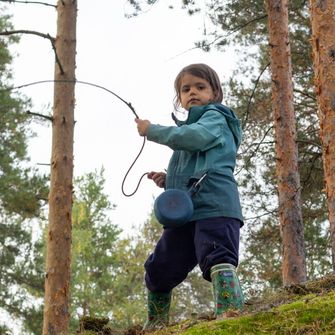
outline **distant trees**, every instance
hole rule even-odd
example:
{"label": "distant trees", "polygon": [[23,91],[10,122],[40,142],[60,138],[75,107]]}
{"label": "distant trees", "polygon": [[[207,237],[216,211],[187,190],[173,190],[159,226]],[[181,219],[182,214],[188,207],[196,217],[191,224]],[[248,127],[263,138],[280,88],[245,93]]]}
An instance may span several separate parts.
{"label": "distant trees", "polygon": [[[36,221],[43,219],[43,207],[46,203],[48,194],[47,177],[42,175],[30,164],[27,150],[28,140],[34,135],[30,130],[30,117],[25,111],[30,108],[30,100],[21,94],[13,93],[9,88],[12,84],[12,72],[11,68],[12,56],[9,50],[10,45],[19,41],[17,37],[12,36],[8,37],[0,37],[0,170],[0,308],[1,314],[6,313],[22,318],[26,317],[31,319],[26,329],[33,329],[35,324],[34,317],[36,310],[32,302],[36,291],[43,290],[43,266],[36,266],[44,256],[35,252],[40,250],[40,244],[38,240],[32,238],[35,230],[38,229]],[[3,14],[0,8],[0,31],[13,29],[9,17]],[[0,325],[0,333],[5,334],[5,325]]]}
{"label": "distant trees", "polygon": [[[105,183],[103,168],[100,172],[89,173],[81,177],[74,178],[74,199],[72,215],[73,229],[71,278],[71,305],[72,325],[74,322],[75,318],[92,315],[105,317],[116,304],[118,300],[118,290],[113,287],[119,272],[118,267],[122,266],[118,261],[118,256],[119,252],[117,244],[121,230],[115,224],[111,222],[112,211],[114,208],[109,201],[108,196],[104,191]],[[75,326],[78,328],[78,322]]]}

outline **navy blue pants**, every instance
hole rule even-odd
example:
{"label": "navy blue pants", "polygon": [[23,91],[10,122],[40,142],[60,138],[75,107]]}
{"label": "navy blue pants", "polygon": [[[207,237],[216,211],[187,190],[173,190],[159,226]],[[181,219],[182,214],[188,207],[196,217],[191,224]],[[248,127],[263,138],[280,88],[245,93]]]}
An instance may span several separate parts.
{"label": "navy blue pants", "polygon": [[210,268],[216,264],[227,263],[238,266],[239,241],[241,221],[232,218],[222,217],[214,217],[190,222],[178,228],[165,228],[156,246],[154,251],[148,258],[144,265],[146,270],[145,279],[146,285],[149,290],[153,292],[167,292],[171,290],[183,281],[191,270],[198,264],[205,279],[211,282],[210,275]]}

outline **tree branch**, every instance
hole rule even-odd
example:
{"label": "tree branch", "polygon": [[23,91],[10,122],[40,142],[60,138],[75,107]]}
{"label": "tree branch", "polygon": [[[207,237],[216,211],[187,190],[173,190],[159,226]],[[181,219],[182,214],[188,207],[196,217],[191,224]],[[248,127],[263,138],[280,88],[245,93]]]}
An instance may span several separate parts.
{"label": "tree branch", "polygon": [[168,59],[169,60],[171,60],[190,51],[197,49],[201,49],[204,50],[209,49],[209,47],[219,40],[223,40],[229,37],[229,36],[245,27],[254,22],[265,18],[269,15],[266,14],[261,16],[260,16],[249,21],[228,31],[225,35],[216,36],[211,42],[206,43],[206,41],[205,40],[198,42],[197,41],[195,46],[184,51]]}
{"label": "tree branch", "polygon": [[[52,37],[48,34],[41,33],[39,32],[27,30],[14,30],[12,31],[4,31],[0,32],[0,35],[9,36],[7,35],[20,34],[30,34],[39,36],[45,38],[49,39],[53,44],[55,42],[55,38]],[[1,1],[3,0],[0,0]]]}
{"label": "tree branch", "polygon": [[26,111],[27,114],[43,118],[47,119],[52,122],[53,120],[54,119],[50,116],[45,115],[37,113],[32,112],[28,110],[29,111]]}
{"label": "tree branch", "polygon": [[33,4],[38,4],[52,7],[57,8],[57,6],[55,5],[43,2],[35,1],[27,1],[11,0],[0,0],[0,2],[16,3]]}
{"label": "tree branch", "polygon": [[49,39],[50,41],[55,54],[56,63],[57,63],[60,69],[61,74],[64,74],[64,70],[61,64],[56,51],[55,42],[55,38],[51,36],[48,34],[41,33],[36,31],[26,30],[14,30],[12,31],[4,31],[0,32],[0,36],[7,36],[17,34],[29,34],[38,36],[44,38]]}
{"label": "tree branch", "polygon": [[234,33],[255,22],[263,19],[267,17],[269,15],[265,14],[246,22],[245,23],[235,27],[232,29],[227,31],[230,33],[226,35],[227,38],[230,34]]}
{"label": "tree branch", "polygon": [[232,29],[228,30],[226,34],[222,36],[218,36],[211,42],[205,45],[208,47],[216,42],[216,41],[220,39],[223,40],[227,38],[231,35],[241,30],[247,26],[255,22],[263,19],[267,17],[269,15],[265,14],[246,22],[245,23],[235,27]]}
{"label": "tree branch", "polygon": [[294,89],[293,91],[309,98],[313,100],[314,101],[316,101],[317,100],[315,96],[313,96],[306,92],[302,91],[298,89]]}
{"label": "tree branch", "polygon": [[272,215],[272,214],[276,214],[278,212],[278,208],[275,209],[271,211],[264,211],[263,213],[253,217],[248,217],[243,220],[246,221],[247,221],[259,219],[265,216]]}
{"label": "tree branch", "polygon": [[256,80],[253,90],[249,98],[247,108],[246,115],[242,125],[242,129],[244,129],[248,120],[249,113],[252,99],[258,86],[258,84],[263,74],[268,67],[269,67],[270,63],[268,63],[261,71],[257,79]]}
{"label": "tree branch", "polygon": [[[257,143],[257,146],[249,156],[247,159],[246,164],[244,165],[248,164],[255,155],[257,152],[259,148],[264,142],[266,137],[270,131],[271,130],[273,129],[273,125],[271,125],[266,131],[263,136],[263,137],[259,143]],[[243,169],[243,167],[242,167],[234,174],[236,175],[240,173]],[[249,148],[253,145],[252,143],[252,145],[247,148]]]}
{"label": "tree branch", "polygon": [[309,144],[316,147],[320,149],[322,149],[322,146],[321,145],[317,143],[312,141],[302,140],[298,140],[295,142],[305,144]]}

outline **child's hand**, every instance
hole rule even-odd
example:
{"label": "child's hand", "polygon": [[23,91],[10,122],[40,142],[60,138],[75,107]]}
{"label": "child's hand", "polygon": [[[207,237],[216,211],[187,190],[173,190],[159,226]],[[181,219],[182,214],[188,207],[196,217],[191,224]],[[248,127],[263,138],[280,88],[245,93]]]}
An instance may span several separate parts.
{"label": "child's hand", "polygon": [[166,173],[164,172],[157,172],[151,171],[153,172],[149,172],[147,176],[149,180],[150,179],[153,180],[158,187],[163,188],[165,187]]}
{"label": "child's hand", "polygon": [[137,127],[138,131],[141,136],[147,136],[148,129],[151,123],[147,120],[144,120],[136,118],[135,121],[137,123]]}

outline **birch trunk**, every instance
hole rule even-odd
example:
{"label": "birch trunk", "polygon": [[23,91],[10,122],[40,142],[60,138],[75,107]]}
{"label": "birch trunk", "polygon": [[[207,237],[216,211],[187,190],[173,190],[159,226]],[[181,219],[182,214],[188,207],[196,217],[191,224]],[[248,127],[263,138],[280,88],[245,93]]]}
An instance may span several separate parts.
{"label": "birch trunk", "polygon": [[318,104],[318,111],[320,123],[320,135],[323,151],[323,161],[325,184],[325,191],[327,199],[330,228],[330,239],[333,269],[335,272],[335,1],[317,0],[311,0],[310,5],[312,32],[313,59],[314,67],[316,92]]}
{"label": "birch trunk", "polygon": [[61,66],[56,62],[55,67],[54,101],[53,114],[51,172],[49,200],[49,225],[48,230],[45,287],[45,300],[44,313],[43,334],[68,334],[69,322],[70,281],[71,261],[71,225],[72,201],[73,153],[74,108],[75,102],[74,92],[76,44],[76,30],[77,2],[73,0],[59,0],[57,6],[58,17],[57,22],[57,33],[55,45],[57,55]]}
{"label": "birch trunk", "polygon": [[279,217],[283,247],[282,254],[282,276],[284,285],[288,285],[300,283],[306,280],[306,265],[304,243],[304,229],[302,219],[300,197],[300,178],[298,170],[298,151],[296,141],[296,123],[293,102],[293,93],[291,59],[291,55],[288,30],[288,5],[287,0],[266,0],[268,19],[272,88],[272,100],[275,134],[276,170],[278,185],[279,211]]}

